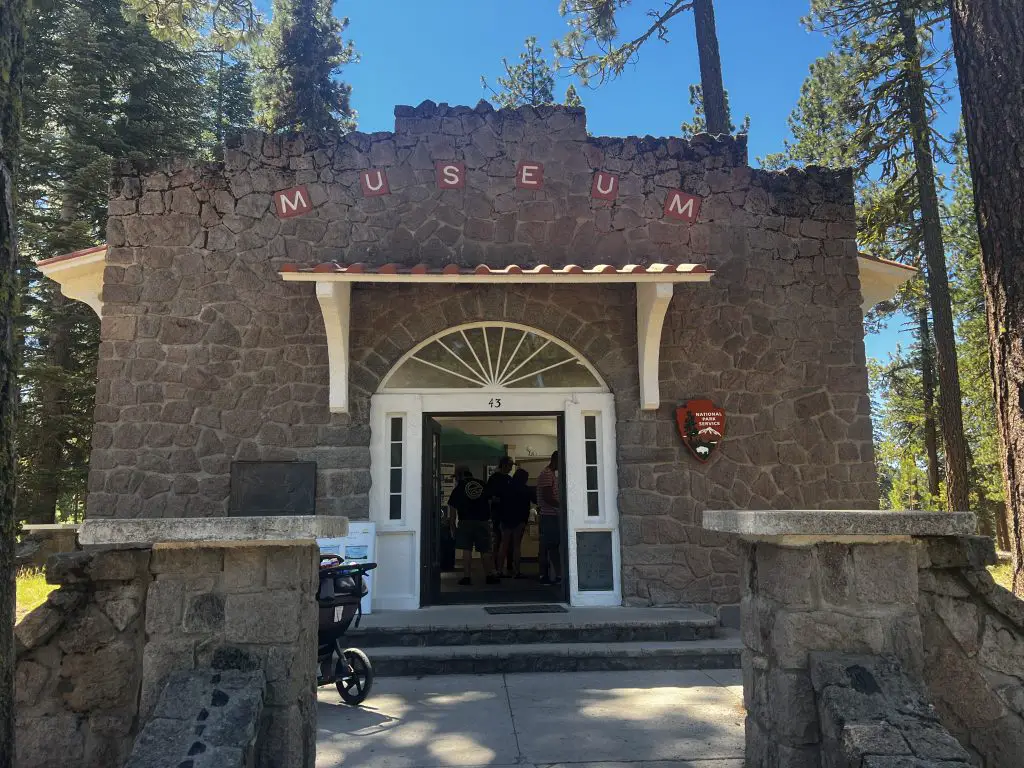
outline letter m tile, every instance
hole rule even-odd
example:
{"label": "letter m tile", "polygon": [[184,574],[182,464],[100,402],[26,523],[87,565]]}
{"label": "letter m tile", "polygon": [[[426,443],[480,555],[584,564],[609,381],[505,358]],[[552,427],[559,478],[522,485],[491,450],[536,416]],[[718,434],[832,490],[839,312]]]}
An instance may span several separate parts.
{"label": "letter m tile", "polygon": [[279,218],[288,218],[308,213],[312,208],[309,193],[304,185],[276,192],[274,196],[275,208]]}

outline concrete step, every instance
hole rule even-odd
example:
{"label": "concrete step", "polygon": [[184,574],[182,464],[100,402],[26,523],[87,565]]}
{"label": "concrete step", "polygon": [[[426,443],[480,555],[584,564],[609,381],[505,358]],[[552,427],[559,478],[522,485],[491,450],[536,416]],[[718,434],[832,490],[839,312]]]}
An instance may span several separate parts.
{"label": "concrete step", "polygon": [[380,647],[367,650],[376,676],[423,676],[427,675],[599,671],[704,669],[734,669],[740,667],[741,643],[739,633],[733,630],[721,630],[721,636],[713,639],[687,641],[598,643],[594,642],[538,643],[519,645],[483,645]]}
{"label": "concrete step", "polygon": [[687,609],[574,608],[565,613],[492,615],[475,606],[373,615],[365,617],[360,629],[348,631],[346,643],[363,648],[494,646],[514,646],[548,644],[584,644],[659,643],[707,640],[716,637],[717,621],[713,616]]}

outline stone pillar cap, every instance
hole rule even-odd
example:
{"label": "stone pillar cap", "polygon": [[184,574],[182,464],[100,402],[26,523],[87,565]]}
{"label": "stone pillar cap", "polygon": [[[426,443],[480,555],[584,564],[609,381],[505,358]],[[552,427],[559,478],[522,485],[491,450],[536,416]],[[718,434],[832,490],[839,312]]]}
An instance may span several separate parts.
{"label": "stone pillar cap", "polygon": [[199,546],[233,546],[282,545],[308,543],[317,539],[344,537],[348,532],[348,519],[344,517],[314,516],[266,516],[198,518],[87,519],[82,524],[78,539],[82,545],[148,545],[171,544]]}
{"label": "stone pillar cap", "polygon": [[916,536],[960,536],[973,535],[976,531],[976,518],[969,512],[846,510],[704,510],[703,515],[703,527],[713,531],[736,534],[745,539],[760,540],[790,539],[794,544],[798,540],[903,539]]}

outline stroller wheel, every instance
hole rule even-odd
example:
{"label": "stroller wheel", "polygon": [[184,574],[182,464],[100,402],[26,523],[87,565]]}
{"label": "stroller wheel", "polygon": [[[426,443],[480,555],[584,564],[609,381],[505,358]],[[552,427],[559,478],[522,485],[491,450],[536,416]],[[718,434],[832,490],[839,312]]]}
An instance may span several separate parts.
{"label": "stroller wheel", "polygon": [[371,663],[364,652],[354,647],[343,651],[343,658],[339,659],[336,674],[337,679],[336,686],[341,698],[346,704],[354,706],[363,702],[369,694],[373,683],[373,672]]}

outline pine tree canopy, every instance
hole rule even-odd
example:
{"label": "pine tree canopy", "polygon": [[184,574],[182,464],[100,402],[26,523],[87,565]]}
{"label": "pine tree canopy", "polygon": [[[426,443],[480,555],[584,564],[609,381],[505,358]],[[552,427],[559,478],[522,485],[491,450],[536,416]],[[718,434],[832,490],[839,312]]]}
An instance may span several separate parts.
{"label": "pine tree canopy", "polygon": [[18,187],[22,292],[21,311],[17,319],[21,353],[20,388],[18,516],[36,522],[53,522],[56,516],[74,516],[83,510],[92,433],[99,323],[90,307],[62,296],[59,287],[36,271],[33,262],[100,243],[104,240],[111,161],[121,157],[146,158],[207,153],[202,136],[212,136],[212,124],[207,116],[205,71],[202,57],[176,44],[156,39],[143,22],[126,20],[119,0],[44,0],[35,5],[28,21],[23,139]]}
{"label": "pine tree canopy", "polygon": [[[680,127],[682,135],[686,138],[691,138],[697,134],[707,132],[707,124],[704,107],[703,90],[701,84],[690,84],[689,89],[689,100],[694,109],[694,116],[691,122],[684,121]],[[750,124],[750,116],[745,116],[737,132],[737,127],[732,120],[728,91],[725,95],[726,110],[728,121],[728,132],[732,134],[749,132]]]}
{"label": "pine tree canopy", "polygon": [[531,36],[524,40],[524,50],[519,56],[520,62],[511,65],[506,58],[501,59],[505,74],[496,78],[497,89],[491,88],[483,76],[481,82],[484,89],[489,90],[496,104],[502,108],[514,108],[527,105],[536,106],[556,103],[553,94],[554,84],[554,70],[546,61],[542,47],[537,44],[537,37]]}
{"label": "pine tree canopy", "polygon": [[354,130],[357,116],[350,106],[351,86],[337,78],[345,65],[357,62],[359,58],[351,41],[344,41],[342,36],[349,23],[347,19],[333,16],[331,0],[274,0],[272,21],[263,39],[255,48],[255,58],[259,71],[255,90],[258,122],[268,130],[276,132],[304,130],[339,134]]}

